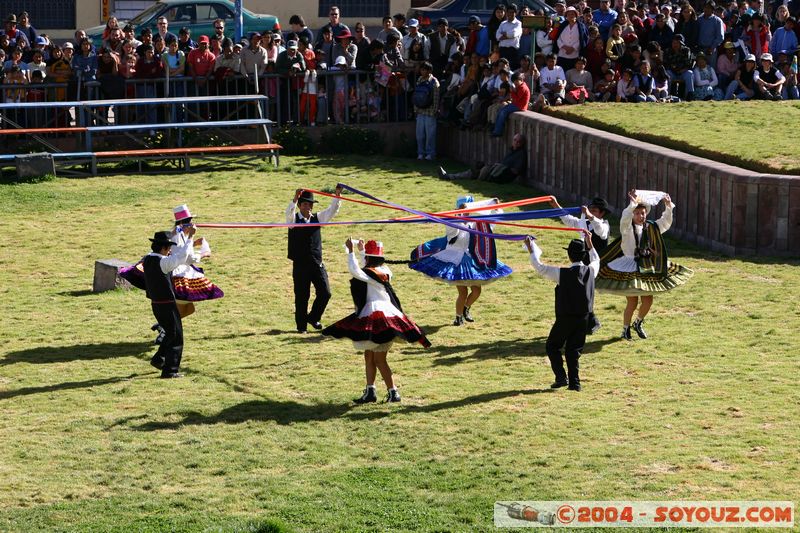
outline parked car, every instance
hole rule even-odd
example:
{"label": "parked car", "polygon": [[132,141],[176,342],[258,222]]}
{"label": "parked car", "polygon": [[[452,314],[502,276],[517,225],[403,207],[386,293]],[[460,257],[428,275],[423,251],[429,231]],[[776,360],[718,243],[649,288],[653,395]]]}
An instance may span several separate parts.
{"label": "parked car", "polygon": [[[420,23],[420,30],[424,32],[435,31],[437,22],[441,18],[446,18],[450,26],[461,32],[467,29],[469,16],[478,15],[484,25],[486,25],[498,4],[510,2],[499,0],[438,0],[426,7],[410,8],[407,18],[417,18]],[[542,0],[514,0],[520,9],[525,5],[533,11],[542,10],[547,16],[555,13],[554,9]]]}
{"label": "parked car", "polygon": [[[235,30],[234,13],[234,3],[229,0],[207,0],[203,1],[185,0],[160,0],[144,10],[129,21],[118,21],[121,28],[130,23],[135,29],[137,37],[144,28],[150,28],[154,34],[158,31],[156,22],[159,17],[165,16],[169,24],[169,31],[177,35],[182,26],[191,29],[192,38],[196,41],[199,36],[204,35],[210,36],[214,34],[213,22],[219,18],[225,20],[225,35],[233,39]],[[243,33],[245,37],[249,31],[262,32],[266,30],[280,31],[280,25],[278,19],[274,15],[255,14],[243,8]],[[97,47],[102,44],[102,35],[106,25],[87,28],[87,35]]]}

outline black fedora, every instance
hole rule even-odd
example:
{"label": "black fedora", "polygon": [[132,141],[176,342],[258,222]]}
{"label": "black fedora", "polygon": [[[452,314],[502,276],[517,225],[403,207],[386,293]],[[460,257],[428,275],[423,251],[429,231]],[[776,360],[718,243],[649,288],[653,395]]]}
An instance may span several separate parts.
{"label": "black fedora", "polygon": [[601,197],[595,197],[587,207],[595,207],[601,210],[606,214],[609,213],[609,209],[607,201]]}
{"label": "black fedora", "polygon": [[572,239],[569,244],[567,248],[563,248],[569,252],[567,253],[571,256],[579,254],[586,254],[586,246],[584,241],[580,239]]}
{"label": "black fedora", "polygon": [[159,231],[154,233],[154,237],[150,239],[151,243],[158,244],[165,246],[169,245],[170,246],[174,246],[178,244],[170,239],[169,233],[165,231]]}
{"label": "black fedora", "polygon": [[298,204],[304,202],[316,203],[318,202],[314,199],[314,195],[312,191],[303,190],[298,198],[297,202]]}

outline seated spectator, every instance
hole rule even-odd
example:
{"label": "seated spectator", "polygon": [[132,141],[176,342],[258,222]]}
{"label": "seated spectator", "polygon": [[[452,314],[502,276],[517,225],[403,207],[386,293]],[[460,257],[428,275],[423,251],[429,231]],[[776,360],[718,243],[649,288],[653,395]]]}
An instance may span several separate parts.
{"label": "seated spectator", "polygon": [[586,61],[585,57],[579,56],[575,63],[575,67],[564,74],[566,78],[565,97],[566,101],[571,104],[583,104],[586,100],[593,101],[594,98],[591,91],[594,86],[592,75],[585,69]]}
{"label": "seated spectator", "polygon": [[512,139],[511,150],[500,162],[489,165],[476,165],[477,168],[458,173],[448,173],[442,167],[438,167],[438,174],[440,178],[448,180],[475,179],[497,183],[512,183],[524,176],[527,169],[527,150],[525,146],[526,139],[522,134],[516,133]]}
{"label": "seated spectator", "polygon": [[550,54],[546,60],[546,66],[540,72],[540,84],[541,92],[540,97],[535,108],[540,109],[544,106],[548,105],[557,106],[563,105],[565,95],[566,77],[562,67],[556,65],[556,58],[555,54]]}
{"label": "seated spectator", "polygon": [[500,110],[510,104],[511,100],[511,94],[510,71],[505,70],[501,72],[503,80],[494,99],[492,104],[488,107],[487,114],[487,124],[489,129],[493,130],[497,116]]}
{"label": "seated spectator", "polygon": [[616,84],[615,78],[616,72],[612,69],[608,69],[603,74],[601,78],[595,83],[594,90],[594,100],[600,102],[607,102],[614,99],[616,94]]}
{"label": "seated spectator", "polygon": [[655,80],[650,71],[650,63],[647,61],[643,61],[640,66],[638,71],[635,72],[634,77],[634,84],[636,88],[636,91],[633,98],[635,102],[653,102],[657,101],[655,93]]}
{"label": "seated spectator", "polygon": [[492,136],[498,137],[503,135],[507,118],[511,113],[522,111],[527,111],[530,101],[530,90],[526,84],[523,76],[519,73],[515,73],[512,77],[512,91],[510,103],[501,109],[498,113],[494,129]]}
{"label": "seated spectator", "polygon": [[634,73],[639,72],[642,61],[642,52],[641,47],[637,44],[629,44],[626,48],[625,52],[621,58],[620,65],[622,69],[631,69]]}
{"label": "seated spectator", "polygon": [[674,81],[678,80],[683,82],[685,91],[686,99],[690,101],[693,97],[694,87],[694,76],[692,70],[694,63],[694,57],[691,51],[684,43],[684,37],[680,34],[675,34],[672,41],[671,47],[665,51],[663,61],[670,79]]}
{"label": "seated spectator", "polygon": [[779,69],[785,80],[782,90],[781,95],[784,100],[796,100],[800,99],[800,91],[798,91],[797,78],[797,74],[793,71],[791,63],[787,62],[779,63]]}
{"label": "seated spectator", "polygon": [[736,72],[740,66],[736,52],[734,42],[726,41],[723,46],[724,53],[717,58],[716,71],[720,88],[726,88],[735,75]]}
{"label": "seated spectator", "polygon": [[679,101],[678,98],[670,95],[670,79],[663,65],[657,65],[653,71],[654,87],[654,91],[653,93],[658,102],[666,102]]}
{"label": "seated spectator", "polygon": [[764,24],[764,17],[760,14],[756,14],[751,17],[751,23],[750,28],[744,33],[749,39],[749,50],[755,55],[757,60],[760,58],[763,53],[768,53],[769,47],[770,34],[768,25]]}
{"label": "seated spectator", "polygon": [[730,100],[737,98],[741,100],[750,100],[756,96],[756,83],[758,75],[756,71],[756,59],[754,54],[748,54],[745,58],[744,62],[737,71],[733,81],[731,81],[726,90],[725,99]]}
{"label": "seated spectator", "polygon": [[632,70],[628,69],[623,71],[621,79],[617,83],[616,98],[616,102],[635,102],[637,101],[635,97],[637,89],[633,81],[633,74]]}
{"label": "seated spectator", "polygon": [[707,62],[704,54],[698,54],[696,61],[696,65],[694,71],[694,91],[693,98],[700,101],[717,100],[722,100],[724,95],[718,85],[718,79],[715,71]]}
{"label": "seated spectator", "polygon": [[586,59],[587,59],[586,69],[593,77],[593,79],[599,79],[602,73],[601,68],[602,64],[607,60],[605,53],[605,44],[602,38],[598,37],[593,40],[588,48]]}
{"label": "seated spectator", "polygon": [[761,67],[756,70],[756,85],[758,98],[766,100],[782,100],[782,90],[785,79],[781,72],[774,66],[772,55],[768,53],[764,53],[761,57]]}

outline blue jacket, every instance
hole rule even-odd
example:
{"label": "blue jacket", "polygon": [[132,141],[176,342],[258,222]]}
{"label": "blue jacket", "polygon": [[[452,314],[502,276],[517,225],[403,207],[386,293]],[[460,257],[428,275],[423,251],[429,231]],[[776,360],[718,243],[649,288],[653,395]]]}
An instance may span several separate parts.
{"label": "blue jacket", "polygon": [[774,56],[783,51],[791,55],[798,47],[798,42],[796,34],[792,31],[788,31],[782,27],[776,30],[770,42],[770,51]]}
{"label": "blue jacket", "polygon": [[483,56],[490,56],[490,43],[488,27],[486,26],[482,26],[478,33],[476,46],[475,51],[478,55]]}
{"label": "blue jacket", "polygon": [[598,9],[593,12],[593,19],[599,28],[600,34],[604,41],[607,41],[609,36],[611,26],[617,21],[618,14],[614,9],[610,9],[605,13]]}
{"label": "blue jacket", "polygon": [[697,44],[702,49],[715,49],[719,47],[724,40],[724,36],[725,30],[723,21],[715,15],[708,17],[702,15],[697,19],[698,27],[698,35]]}

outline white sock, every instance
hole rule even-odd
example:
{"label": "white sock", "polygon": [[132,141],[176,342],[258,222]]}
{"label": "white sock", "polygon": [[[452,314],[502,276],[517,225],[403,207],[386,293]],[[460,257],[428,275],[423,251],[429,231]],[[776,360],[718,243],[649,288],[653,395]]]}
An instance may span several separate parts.
{"label": "white sock", "polygon": [[375,389],[375,385],[373,384],[371,385],[367,385],[367,388],[374,389]]}
{"label": "white sock", "polygon": [[391,387],[393,388],[389,389],[389,393],[390,392],[394,391],[395,392],[397,391],[396,387]]}

